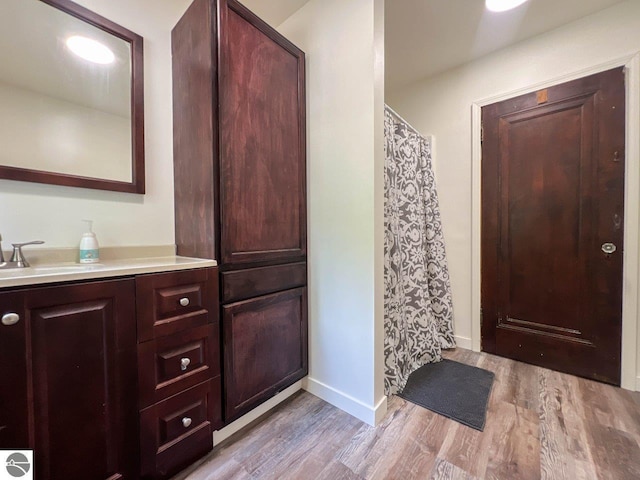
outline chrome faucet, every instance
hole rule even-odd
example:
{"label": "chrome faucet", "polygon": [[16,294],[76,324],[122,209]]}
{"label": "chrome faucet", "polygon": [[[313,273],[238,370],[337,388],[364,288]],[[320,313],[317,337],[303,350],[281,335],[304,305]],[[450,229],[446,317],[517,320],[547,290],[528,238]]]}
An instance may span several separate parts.
{"label": "chrome faucet", "polygon": [[44,244],[44,241],[36,240],[38,241],[33,241],[21,243],[13,243],[13,253],[8,265],[13,265],[13,268],[25,268],[30,266],[24,255],[22,251],[22,247],[29,245],[35,245]]}
{"label": "chrome faucet", "polygon": [[33,245],[46,243],[43,241],[36,241],[12,244],[13,248],[13,253],[9,261],[5,261],[2,251],[1,245],[2,237],[0,234],[0,269],[4,269],[25,268],[30,266],[29,262],[26,259],[22,251],[22,247],[28,245]]}

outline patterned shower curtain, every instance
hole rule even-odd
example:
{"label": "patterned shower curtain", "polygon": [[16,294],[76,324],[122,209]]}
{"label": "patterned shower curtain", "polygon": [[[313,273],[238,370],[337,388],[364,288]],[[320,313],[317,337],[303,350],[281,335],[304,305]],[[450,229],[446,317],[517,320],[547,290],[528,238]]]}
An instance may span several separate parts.
{"label": "patterned shower curtain", "polygon": [[431,155],[431,146],[425,138],[417,134],[387,108],[385,112],[385,256],[384,272],[385,288],[385,394],[391,395],[402,391],[410,374],[424,364],[441,361],[441,350],[455,347],[452,323],[452,298]]}

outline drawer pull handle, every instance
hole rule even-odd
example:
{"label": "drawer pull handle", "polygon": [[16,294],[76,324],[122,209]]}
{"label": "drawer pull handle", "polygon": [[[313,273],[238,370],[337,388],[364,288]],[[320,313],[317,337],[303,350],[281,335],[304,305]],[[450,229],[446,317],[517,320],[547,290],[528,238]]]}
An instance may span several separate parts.
{"label": "drawer pull handle", "polygon": [[192,419],[188,417],[184,417],[182,420],[182,423],[185,428],[188,428],[192,423]]}
{"label": "drawer pull handle", "polygon": [[190,303],[190,302],[189,298],[185,297],[179,300],[180,305],[184,307],[188,306]]}
{"label": "drawer pull handle", "polygon": [[181,370],[183,371],[187,370],[188,366],[190,365],[191,361],[190,359],[185,357],[181,359]]}
{"label": "drawer pull handle", "polygon": [[14,325],[18,323],[20,319],[20,316],[16,313],[7,313],[2,316],[2,320],[1,320],[3,325],[8,326]]}

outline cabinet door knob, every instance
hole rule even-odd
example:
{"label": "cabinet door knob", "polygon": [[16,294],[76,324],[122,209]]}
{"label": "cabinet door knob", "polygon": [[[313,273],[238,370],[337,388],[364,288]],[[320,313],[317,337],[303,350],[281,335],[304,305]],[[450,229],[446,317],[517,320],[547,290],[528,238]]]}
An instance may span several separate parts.
{"label": "cabinet door knob", "polygon": [[182,420],[182,423],[185,428],[188,428],[192,423],[192,419],[188,417],[184,417]]}
{"label": "cabinet door knob", "polygon": [[181,359],[181,370],[183,371],[187,370],[188,366],[190,365],[191,361],[190,359],[185,357]]}
{"label": "cabinet door knob", "polygon": [[185,297],[179,300],[180,305],[184,307],[188,306],[190,303],[190,302],[189,298]]}
{"label": "cabinet door knob", "polygon": [[20,316],[16,313],[8,313],[3,315],[1,321],[3,325],[8,326],[14,325],[18,323],[20,319]]}

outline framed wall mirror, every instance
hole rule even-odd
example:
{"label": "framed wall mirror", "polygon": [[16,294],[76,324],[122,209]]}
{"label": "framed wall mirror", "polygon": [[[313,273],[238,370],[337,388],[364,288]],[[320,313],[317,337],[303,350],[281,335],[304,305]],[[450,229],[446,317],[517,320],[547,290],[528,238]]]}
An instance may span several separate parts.
{"label": "framed wall mirror", "polygon": [[0,0],[0,153],[0,178],[15,180],[136,193],[144,193],[144,128],[143,39],[138,35],[68,0]]}

